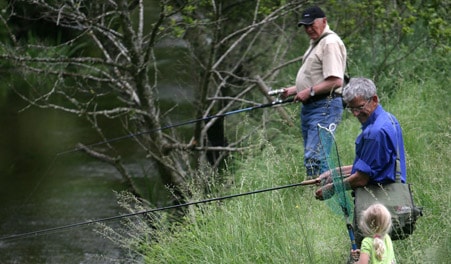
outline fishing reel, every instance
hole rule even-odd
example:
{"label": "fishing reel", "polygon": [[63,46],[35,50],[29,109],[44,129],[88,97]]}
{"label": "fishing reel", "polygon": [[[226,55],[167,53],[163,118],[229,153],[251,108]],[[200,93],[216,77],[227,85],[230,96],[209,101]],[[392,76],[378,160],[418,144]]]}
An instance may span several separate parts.
{"label": "fishing reel", "polygon": [[268,91],[268,95],[272,96],[276,96],[276,101],[275,99],[274,103],[279,103],[283,101],[280,97],[280,96],[284,91],[284,90],[282,87],[281,89],[273,90]]}
{"label": "fishing reel", "polygon": [[279,95],[284,92],[284,91],[283,87],[282,89],[280,89],[268,91],[268,95],[272,96],[277,95]]}

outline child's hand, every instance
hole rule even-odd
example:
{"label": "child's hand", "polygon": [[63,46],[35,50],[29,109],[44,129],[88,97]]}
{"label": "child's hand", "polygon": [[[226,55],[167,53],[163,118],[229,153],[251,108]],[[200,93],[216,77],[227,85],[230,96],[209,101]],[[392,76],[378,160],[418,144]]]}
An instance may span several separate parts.
{"label": "child's hand", "polygon": [[351,250],[351,254],[354,259],[357,260],[359,259],[360,255],[360,249],[355,249],[357,250]]}

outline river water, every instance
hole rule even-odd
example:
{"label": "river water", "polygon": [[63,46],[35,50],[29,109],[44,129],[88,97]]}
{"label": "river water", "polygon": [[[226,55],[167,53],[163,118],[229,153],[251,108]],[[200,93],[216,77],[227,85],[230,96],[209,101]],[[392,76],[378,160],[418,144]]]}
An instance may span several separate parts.
{"label": "river water", "polygon": [[[14,93],[10,91],[0,95],[0,153],[0,263],[111,263],[115,262],[124,263],[125,254],[113,243],[95,232],[92,224],[63,229],[53,232],[39,232],[41,231],[115,216],[126,213],[117,205],[116,192],[124,191],[125,187],[122,177],[110,166],[96,161],[82,153],[74,152],[61,155],[57,154],[73,149],[76,143],[81,142],[88,144],[101,141],[94,137],[92,128],[79,117],[55,111],[30,108],[22,111],[27,104]],[[164,205],[166,192],[154,175],[148,175],[152,170],[151,164],[138,153],[129,140],[113,143],[129,159],[124,162],[127,167],[133,171],[134,179],[145,198],[160,206]],[[160,81],[160,102],[170,108],[175,104],[186,108],[193,99],[192,90],[170,82]],[[110,123],[107,130],[109,139],[124,135],[119,123]],[[174,111],[172,122],[186,121],[190,117],[180,111]],[[178,46],[174,45],[164,50],[169,50],[167,58],[178,55],[174,50]],[[104,222],[112,228],[120,224],[119,220]],[[37,232],[39,235],[25,236],[21,235]]]}
{"label": "river water", "polygon": [[[112,263],[127,257],[115,244],[93,231],[94,225],[85,225],[59,230],[55,232],[44,232],[31,236],[20,236],[26,234],[118,215],[125,213],[117,204],[115,193],[124,190],[125,186],[120,175],[111,167],[94,160],[81,153],[57,154],[74,148],[76,143],[81,142],[87,144],[99,141],[93,134],[91,127],[75,116],[48,110],[31,108],[21,112],[26,103],[2,85],[8,82],[0,77],[0,223],[0,263]],[[181,62],[181,69],[174,69],[173,60],[181,61],[179,52],[184,43],[171,42],[164,45],[161,49],[164,54],[158,54],[164,63],[160,65],[160,99],[165,100],[172,108],[173,104],[181,105],[192,100],[191,88],[180,89],[180,79],[174,80],[173,73],[178,71],[178,78],[184,79],[183,83],[189,83],[192,73],[187,73]],[[137,182],[151,187],[142,192],[153,202],[164,201],[162,189],[152,175],[141,175],[137,172],[151,171],[148,162],[135,159],[132,152],[127,154],[132,154],[127,166],[138,173]],[[146,15],[151,19],[158,18],[158,1],[146,1]],[[123,135],[117,124],[111,124],[109,131],[113,131],[110,138]],[[172,121],[185,120],[190,118],[175,111]],[[119,148],[133,151],[129,141],[117,143]],[[119,221],[109,221],[104,223],[112,227],[119,225]]]}
{"label": "river water", "polygon": [[[117,246],[94,231],[95,227],[91,224],[61,229],[56,232],[41,231],[115,216],[127,213],[117,205],[116,193],[126,189],[122,178],[113,167],[94,160],[83,153],[75,152],[59,155],[57,154],[73,149],[76,143],[81,142],[86,144],[98,142],[99,138],[94,138],[92,128],[78,117],[49,110],[31,108],[21,112],[26,103],[11,91],[1,98],[0,110],[0,263],[112,263],[119,259],[122,264],[126,256]],[[163,206],[167,194],[155,175],[148,175],[152,170],[151,164],[138,153],[129,140],[113,143],[121,151],[125,151],[128,158],[124,163],[133,173],[135,182],[143,195],[157,206]],[[189,89],[181,89],[177,86],[161,82],[162,90],[159,97],[168,104],[184,105],[184,102],[175,102],[172,97],[193,100]],[[117,124],[111,123],[108,130],[113,132],[110,139],[123,135]],[[112,220],[104,223],[113,228],[119,225],[119,220]],[[174,118],[174,123],[189,118],[179,113]],[[34,235],[24,236],[30,233]]]}
{"label": "river water", "polygon": [[[17,112],[24,104],[12,93],[5,97],[0,112],[0,232],[0,237],[4,238],[9,236],[42,230],[116,215],[122,213],[117,204],[114,191],[124,190],[121,177],[110,167],[88,158],[79,152],[60,156],[55,155],[60,151],[71,148],[76,141],[86,139],[82,136],[88,129],[75,118],[49,111],[31,110],[21,113]],[[111,263],[111,258],[116,259],[121,258],[121,250],[93,231],[94,226],[86,225],[51,233],[14,239],[0,240],[0,263]],[[113,226],[117,224],[113,221],[107,224]]]}

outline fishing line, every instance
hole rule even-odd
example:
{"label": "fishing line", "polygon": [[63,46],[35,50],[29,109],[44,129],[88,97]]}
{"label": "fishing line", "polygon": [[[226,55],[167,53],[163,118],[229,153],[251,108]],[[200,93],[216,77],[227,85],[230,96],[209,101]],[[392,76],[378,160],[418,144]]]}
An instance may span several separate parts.
{"label": "fishing line", "polygon": [[[80,223],[71,224],[69,225],[46,229],[20,234],[13,235],[0,238],[0,241],[5,240],[12,240],[52,233],[62,230],[90,224],[118,219],[131,216],[176,208],[186,206],[222,200],[256,193],[269,191],[291,187],[301,185],[305,185],[305,182],[297,184],[279,187],[246,193],[217,198],[196,202],[160,208],[129,214],[88,221]],[[224,113],[186,121],[169,125],[159,128],[134,134],[130,134],[95,143],[86,146],[88,147],[92,147],[105,144],[123,140],[163,130],[177,127],[191,124],[216,118],[223,117],[256,109],[275,106],[287,103],[293,102],[293,98],[288,98],[290,99],[282,100],[278,99],[272,102],[253,106]],[[70,150],[64,151],[56,154],[51,163],[43,174],[34,188],[26,198],[23,204],[29,201],[41,184],[45,175],[49,174],[50,169],[52,168],[59,156],[79,151],[82,148],[75,148]]]}
{"label": "fishing line", "polygon": [[73,228],[85,226],[91,224],[110,221],[145,214],[166,210],[184,207],[194,205],[213,202],[218,201],[249,195],[272,191],[295,187],[299,186],[315,184],[319,182],[316,180],[309,180],[298,183],[274,187],[242,193],[213,198],[192,202],[182,204],[163,207],[157,208],[131,213],[114,216],[92,220],[87,221],[83,222],[75,223],[62,226],[39,230],[31,232],[24,233],[11,235],[0,238],[0,241],[7,241],[16,240],[43,235],[55,233],[58,231],[62,231]]}
{"label": "fishing line", "polygon": [[[216,118],[223,117],[239,113],[253,110],[268,107],[270,107],[287,103],[293,102],[294,98],[290,98],[285,100],[276,100],[270,103],[262,104],[241,109],[235,110],[220,114],[205,117],[186,121],[174,124],[169,125],[155,129],[147,131],[131,134],[126,135],[110,139],[88,145],[85,147],[92,147],[123,140],[131,138],[164,130],[177,127],[191,124]],[[82,150],[82,148],[76,148],[65,151],[55,154],[58,156],[67,154],[75,152]]]}

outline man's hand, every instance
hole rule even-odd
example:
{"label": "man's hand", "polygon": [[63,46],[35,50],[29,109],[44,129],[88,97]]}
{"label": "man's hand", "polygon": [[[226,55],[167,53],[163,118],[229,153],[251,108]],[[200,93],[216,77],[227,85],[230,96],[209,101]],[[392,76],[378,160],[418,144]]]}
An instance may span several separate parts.
{"label": "man's hand", "polygon": [[323,186],[329,183],[332,183],[331,171],[329,170],[327,171],[322,173],[317,179],[318,181],[317,186]]}
{"label": "man's hand", "polygon": [[301,91],[296,94],[293,101],[295,102],[299,101],[303,103],[307,101],[310,97],[310,93],[309,89],[305,89]]}
{"label": "man's hand", "polygon": [[325,185],[317,190],[316,190],[315,194],[315,198],[319,200],[326,200],[330,198],[334,195],[334,187],[332,183],[329,183]]}
{"label": "man's hand", "polygon": [[283,91],[280,95],[281,99],[283,99],[283,100],[296,93],[296,87],[294,86],[291,87],[282,89],[284,90]]}
{"label": "man's hand", "polygon": [[[333,187],[331,175],[331,171],[330,170],[321,174],[317,179],[318,180],[316,185],[319,186],[324,186],[320,188],[315,192],[315,198],[319,200],[324,200],[330,198],[333,194]],[[329,193],[332,192],[332,194]]]}

